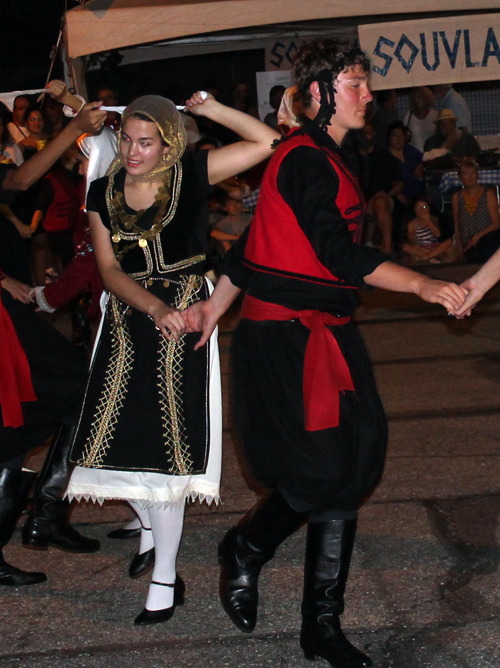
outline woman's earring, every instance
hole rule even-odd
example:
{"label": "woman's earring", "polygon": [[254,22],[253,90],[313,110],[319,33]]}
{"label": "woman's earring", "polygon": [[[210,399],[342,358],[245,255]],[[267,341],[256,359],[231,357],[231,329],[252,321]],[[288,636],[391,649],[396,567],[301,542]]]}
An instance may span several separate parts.
{"label": "woman's earring", "polygon": [[164,152],[162,159],[165,164],[167,163],[167,156]]}

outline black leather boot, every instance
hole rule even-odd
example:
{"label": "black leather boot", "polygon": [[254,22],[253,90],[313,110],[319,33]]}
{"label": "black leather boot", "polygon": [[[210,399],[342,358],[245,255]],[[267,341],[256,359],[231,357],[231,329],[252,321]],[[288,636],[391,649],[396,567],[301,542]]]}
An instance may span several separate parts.
{"label": "black leather boot", "polygon": [[23,528],[22,537],[23,546],[33,549],[47,549],[49,545],[65,551],[79,553],[91,553],[100,550],[100,544],[98,540],[85,537],[70,525],[69,520],[71,509],[69,501],[63,497],[67,487],[70,475],[69,452],[77,426],[73,425],[62,425],[51,446],[39,477],[39,481],[34,494],[34,504]]}
{"label": "black leather boot", "polygon": [[226,612],[237,627],[243,632],[252,632],[256,626],[258,598],[258,579],[262,566],[272,558],[278,546],[289,536],[300,527],[307,515],[293,510],[276,489],[263,503],[259,504],[245,517],[241,523],[228,531],[219,546],[219,561],[221,568],[219,589],[220,599]]}
{"label": "black leather boot", "polygon": [[47,578],[43,572],[25,572],[7,563],[3,557],[2,550],[7,544],[11,538],[15,529],[17,521],[21,514],[25,505],[27,497],[36,476],[35,472],[7,469],[0,469],[0,585],[17,587],[44,582]]}
{"label": "black leather boot", "polygon": [[367,668],[374,665],[370,658],[351,644],[345,636],[340,626],[340,616],[344,609],[344,593],[349,571],[356,530],[356,519],[351,520],[336,520],[308,524],[307,535],[304,583],[304,594],[302,606],[302,624],[300,642],[306,659],[313,660],[320,658],[326,659],[333,668]]}

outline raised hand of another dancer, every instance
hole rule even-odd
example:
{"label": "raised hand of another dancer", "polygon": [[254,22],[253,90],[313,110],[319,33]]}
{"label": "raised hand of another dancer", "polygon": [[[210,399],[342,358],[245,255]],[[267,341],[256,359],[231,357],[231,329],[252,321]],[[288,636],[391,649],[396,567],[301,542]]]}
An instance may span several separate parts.
{"label": "raised hand of another dancer", "polygon": [[467,295],[466,291],[460,286],[454,283],[431,279],[422,276],[420,283],[415,292],[421,299],[430,303],[438,303],[444,306],[452,314],[461,307],[465,300]]}
{"label": "raised hand of another dancer", "polygon": [[186,332],[186,327],[184,318],[182,312],[163,303],[159,303],[150,313],[155,323],[156,329],[160,331],[168,340],[175,339],[177,342]]}
{"label": "raised hand of another dancer", "polygon": [[24,303],[29,303],[32,301],[31,294],[31,287],[28,285],[11,277],[7,276],[0,281],[1,287],[9,292],[13,298]]}

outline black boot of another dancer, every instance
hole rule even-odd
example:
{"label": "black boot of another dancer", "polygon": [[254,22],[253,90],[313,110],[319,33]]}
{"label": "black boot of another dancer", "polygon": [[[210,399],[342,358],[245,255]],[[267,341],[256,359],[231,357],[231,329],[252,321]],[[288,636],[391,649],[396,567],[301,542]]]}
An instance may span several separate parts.
{"label": "black boot of another dancer", "polygon": [[348,641],[341,628],[340,617],[344,609],[344,593],[349,571],[356,530],[356,520],[333,520],[328,522],[309,523],[307,533],[304,588],[302,611],[303,619],[300,638],[300,643],[306,659],[312,660],[323,658],[334,668],[367,668],[373,666],[371,659]]}
{"label": "black boot of another dancer", "polygon": [[272,558],[278,546],[301,526],[307,515],[293,510],[276,489],[263,503],[257,505],[241,523],[228,531],[219,546],[219,562],[221,567],[219,593],[222,606],[233,622],[242,632],[252,632],[256,626],[258,599],[258,579],[262,566]]}
{"label": "black boot of another dancer", "polygon": [[24,509],[28,494],[36,476],[35,472],[9,469],[0,469],[0,585],[16,587],[36,584],[46,581],[46,575],[41,572],[25,572],[7,563],[3,557],[2,550],[7,544],[11,538],[15,529],[17,521]]}
{"label": "black boot of another dancer", "polygon": [[30,513],[23,528],[22,537],[23,546],[33,549],[39,549],[44,550],[51,546],[70,552],[81,553],[91,553],[100,550],[100,542],[95,539],[84,537],[70,525],[69,520],[71,509],[69,501],[63,498],[70,476],[69,454],[76,427],[72,425],[62,425],[51,446],[40,475],[38,484],[35,492],[33,509]]}

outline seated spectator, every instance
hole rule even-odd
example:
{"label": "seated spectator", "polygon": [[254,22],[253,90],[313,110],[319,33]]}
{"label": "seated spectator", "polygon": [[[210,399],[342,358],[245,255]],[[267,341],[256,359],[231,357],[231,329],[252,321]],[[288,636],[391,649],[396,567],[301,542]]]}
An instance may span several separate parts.
{"label": "seated spectator", "polygon": [[269,102],[274,111],[270,112],[265,116],[264,121],[270,128],[276,129],[278,124],[278,111],[280,107],[282,99],[286,89],[284,85],[275,85],[270,89],[269,98]]}
{"label": "seated spectator", "polygon": [[466,101],[453,87],[451,84],[439,84],[434,86],[434,91],[441,103],[442,108],[451,110],[457,121],[457,128],[463,132],[471,132],[472,128],[472,124],[470,111]]}
{"label": "seated spectator", "polygon": [[48,136],[44,131],[45,120],[40,109],[34,105],[26,109],[23,119],[29,133],[27,137],[23,138],[18,144],[23,152],[25,160],[27,159],[43,148],[47,144]]}
{"label": "seated spectator", "polygon": [[63,104],[49,95],[45,95],[42,106],[42,110],[45,121],[45,131],[51,138],[59,134],[67,123],[68,121],[63,112]]}
{"label": "seated spectator", "polygon": [[0,162],[3,163],[19,165],[23,163],[23,158],[22,151],[15,142],[11,139],[6,121],[6,113],[4,113],[3,109],[0,105]]}
{"label": "seated spectator", "polygon": [[211,230],[210,235],[219,242],[220,255],[224,255],[241,235],[252,220],[252,215],[243,212],[243,200],[242,193],[240,188],[233,188],[226,193],[224,201],[223,208],[228,214],[218,222]]}
{"label": "seated spectator", "polygon": [[386,138],[386,133],[388,126],[400,120],[396,107],[397,97],[397,92],[393,89],[376,91],[375,96],[377,104],[377,108],[373,116],[373,125],[376,137],[375,142],[376,148],[382,149],[387,147]]}
{"label": "seated spectator", "polygon": [[410,144],[423,153],[425,141],[435,133],[436,126],[435,123],[439,112],[434,107],[434,95],[429,87],[420,86],[412,89],[409,96],[409,110],[404,118],[404,124],[410,129],[411,135]]}
{"label": "seated spectator", "polygon": [[27,137],[29,136],[29,131],[25,124],[24,117],[26,111],[31,106],[29,98],[23,95],[20,95],[14,99],[12,118],[12,122],[8,123],[7,127],[12,141],[17,144]]}
{"label": "seated spectator", "polygon": [[424,189],[423,175],[422,152],[411,145],[406,143],[406,138],[408,129],[401,121],[396,121],[387,128],[387,139],[389,152],[397,159],[400,170],[401,178],[403,185],[403,189],[397,196],[398,200],[406,207],[410,206],[416,196],[421,194]]}
{"label": "seated spectator", "polygon": [[476,164],[471,161],[464,161],[459,168],[459,176],[464,188],[452,196],[452,206],[455,228],[455,239],[459,256],[464,256],[470,263],[485,263],[500,246],[500,218],[497,198],[493,190],[485,188],[478,183],[478,169]]}
{"label": "seated spectator", "polygon": [[[364,127],[357,135],[359,159],[359,174],[361,186],[367,203],[366,213],[368,217],[372,217],[379,228],[382,240],[380,252],[390,255],[394,249],[392,240],[393,226],[394,199],[403,189],[399,164],[392,154],[386,149],[375,149],[375,134],[372,124],[366,123]],[[366,241],[371,244],[371,239],[367,235]]]}
{"label": "seated spectator", "polygon": [[408,242],[402,246],[402,250],[415,261],[434,261],[439,262],[448,259],[447,254],[450,250],[453,244],[452,237],[441,242],[440,237],[441,233],[437,216],[432,214],[430,201],[425,196],[421,195],[416,198],[414,209],[415,216],[408,224]]}
{"label": "seated spectator", "polygon": [[439,113],[436,122],[436,131],[434,135],[427,139],[424,145],[424,151],[428,152],[434,149],[446,149],[453,158],[475,158],[481,151],[476,139],[470,133],[457,129],[457,118],[450,109],[442,109]]}
{"label": "seated spectator", "polygon": [[224,208],[227,196],[227,192],[222,188],[218,186],[213,186],[210,191],[208,199],[209,217],[209,227],[212,228],[220,221],[227,216],[227,212]]}

